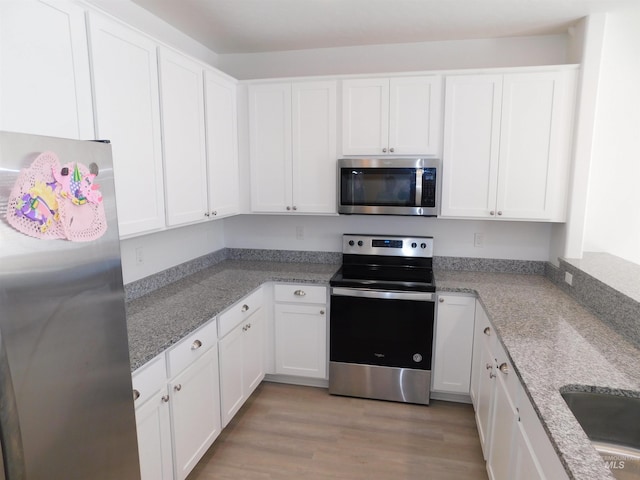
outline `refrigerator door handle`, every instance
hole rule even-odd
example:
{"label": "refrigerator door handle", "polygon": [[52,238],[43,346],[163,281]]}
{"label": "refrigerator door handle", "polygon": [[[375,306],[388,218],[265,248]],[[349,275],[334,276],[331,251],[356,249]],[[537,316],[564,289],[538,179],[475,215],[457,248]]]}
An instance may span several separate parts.
{"label": "refrigerator door handle", "polygon": [[0,448],[2,467],[0,474],[0,480],[26,480],[26,470],[20,425],[18,417],[17,404],[3,336],[0,333]]}

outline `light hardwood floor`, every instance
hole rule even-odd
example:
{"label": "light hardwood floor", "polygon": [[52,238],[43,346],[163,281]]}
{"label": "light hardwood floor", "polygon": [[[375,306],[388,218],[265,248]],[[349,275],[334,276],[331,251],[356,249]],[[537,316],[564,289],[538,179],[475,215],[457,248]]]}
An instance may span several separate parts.
{"label": "light hardwood floor", "polygon": [[345,397],[331,396],[326,389],[263,382],[218,438],[186,480],[238,479],[257,480],[304,480],[327,479],[372,480],[460,480],[487,479],[472,406],[432,400],[430,407]]}

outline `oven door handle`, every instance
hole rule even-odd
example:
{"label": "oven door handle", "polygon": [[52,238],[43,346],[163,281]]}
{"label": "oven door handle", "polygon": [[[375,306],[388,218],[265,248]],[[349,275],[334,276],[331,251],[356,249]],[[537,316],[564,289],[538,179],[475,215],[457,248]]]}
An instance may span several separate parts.
{"label": "oven door handle", "polygon": [[365,298],[372,298],[394,300],[405,300],[414,301],[435,302],[435,294],[428,292],[410,292],[388,291],[384,291],[356,288],[333,287],[331,290],[331,295]]}

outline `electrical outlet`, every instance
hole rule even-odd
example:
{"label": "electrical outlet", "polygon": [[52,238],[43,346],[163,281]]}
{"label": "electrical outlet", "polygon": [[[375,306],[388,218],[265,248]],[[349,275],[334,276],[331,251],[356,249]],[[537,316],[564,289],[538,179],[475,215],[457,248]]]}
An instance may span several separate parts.
{"label": "electrical outlet", "polygon": [[480,248],[484,246],[484,234],[482,233],[475,233],[474,236],[474,247]]}
{"label": "electrical outlet", "polygon": [[144,258],[143,247],[137,247],[135,250],[135,255],[136,263],[137,265],[141,265],[144,264]]}
{"label": "electrical outlet", "polygon": [[573,276],[571,273],[567,272],[565,272],[565,276],[564,279],[566,283],[572,286],[573,284]]}
{"label": "electrical outlet", "polygon": [[296,239],[299,240],[304,240],[304,228],[301,226],[296,226]]}

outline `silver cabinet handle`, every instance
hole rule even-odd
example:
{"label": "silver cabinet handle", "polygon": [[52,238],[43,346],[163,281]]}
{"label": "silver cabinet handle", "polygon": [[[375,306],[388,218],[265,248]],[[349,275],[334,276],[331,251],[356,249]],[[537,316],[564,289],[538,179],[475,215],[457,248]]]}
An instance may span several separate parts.
{"label": "silver cabinet handle", "polygon": [[502,211],[498,211],[497,214],[497,215],[501,216],[503,214]]}
{"label": "silver cabinet handle", "polygon": [[297,206],[293,206],[292,208],[295,212],[297,210]]}
{"label": "silver cabinet handle", "polygon": [[302,297],[306,296],[306,292],[303,290],[299,290],[301,289],[294,291],[294,295],[301,297]]}
{"label": "silver cabinet handle", "polygon": [[325,314],[325,310],[320,310],[320,314],[323,315]]}
{"label": "silver cabinet handle", "polygon": [[494,212],[493,210],[489,212],[491,216],[494,216],[495,214],[495,210]]}
{"label": "silver cabinet handle", "polygon": [[242,331],[247,331],[247,327],[245,324],[242,328]]}
{"label": "silver cabinet handle", "polygon": [[182,388],[181,384],[178,384],[174,386],[174,391],[178,392],[178,390],[179,392]]}
{"label": "silver cabinet handle", "polygon": [[290,211],[291,209],[290,205],[289,207],[288,205],[286,208],[287,211]]}
{"label": "silver cabinet handle", "polygon": [[168,393],[167,395],[165,395],[161,397],[161,401],[164,403],[167,403],[168,402],[170,397],[169,397]]}
{"label": "silver cabinet handle", "polygon": [[212,214],[212,215],[217,216],[217,211],[213,211]]}
{"label": "silver cabinet handle", "polygon": [[442,297],[440,297],[438,301],[441,303],[444,303],[445,301],[446,300]]}
{"label": "silver cabinet handle", "polygon": [[250,307],[246,304],[244,304],[241,309],[241,313],[242,311],[243,313],[248,311]]}
{"label": "silver cabinet handle", "polygon": [[136,389],[134,389],[133,392],[133,398],[135,402],[141,396],[140,392]]}
{"label": "silver cabinet handle", "polygon": [[490,376],[489,374],[490,379],[494,378],[497,376],[492,372],[490,372]]}
{"label": "silver cabinet handle", "polygon": [[384,153],[388,152],[387,151],[387,148],[383,148],[382,151]]}
{"label": "silver cabinet handle", "polygon": [[486,369],[488,370],[492,369],[492,364],[490,363],[486,363]]}
{"label": "silver cabinet handle", "polygon": [[250,323],[248,324],[247,325],[247,329],[250,329],[252,325]]}
{"label": "silver cabinet handle", "polygon": [[210,215],[207,211],[206,213],[205,211],[204,216],[209,217]]}
{"label": "silver cabinet handle", "polygon": [[509,368],[507,363],[506,362],[502,362],[504,363],[500,364],[499,369],[505,375],[509,373]]}
{"label": "silver cabinet handle", "polygon": [[392,154],[394,152],[394,148],[390,148],[389,150]]}
{"label": "silver cabinet handle", "polygon": [[491,332],[490,327],[485,327],[485,329],[483,331],[484,334],[488,336],[492,335],[491,334]]}
{"label": "silver cabinet handle", "polygon": [[196,350],[202,347],[202,343],[200,340],[196,339],[192,344],[191,346],[191,350]]}

